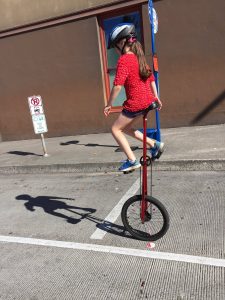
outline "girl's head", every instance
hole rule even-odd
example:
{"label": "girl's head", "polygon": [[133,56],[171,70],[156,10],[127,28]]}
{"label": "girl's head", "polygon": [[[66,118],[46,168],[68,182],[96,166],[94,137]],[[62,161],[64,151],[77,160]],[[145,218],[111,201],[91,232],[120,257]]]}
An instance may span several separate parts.
{"label": "girl's head", "polygon": [[133,24],[129,23],[121,23],[123,24],[119,24],[113,28],[110,34],[108,44],[108,49],[115,47],[118,48],[118,44],[119,46],[122,42],[124,45],[124,41],[126,41],[130,39],[136,39],[136,32],[135,27]]}
{"label": "girl's head", "polygon": [[136,32],[134,24],[127,23],[123,23],[118,25],[114,27],[109,37],[108,48],[109,49],[113,47],[115,47],[115,48],[119,54],[124,54],[128,52],[132,52],[133,53],[137,56],[139,64],[139,71],[140,77],[144,80],[145,80],[151,75],[151,71],[146,61],[145,55],[141,45],[137,40]]}

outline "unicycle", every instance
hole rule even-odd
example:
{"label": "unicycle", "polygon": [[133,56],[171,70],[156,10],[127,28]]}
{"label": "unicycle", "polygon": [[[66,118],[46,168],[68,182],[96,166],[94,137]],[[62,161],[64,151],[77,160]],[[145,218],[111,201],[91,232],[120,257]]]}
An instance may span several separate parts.
{"label": "unicycle", "polygon": [[[165,235],[169,227],[169,215],[164,205],[157,199],[152,196],[152,161],[151,157],[147,156],[146,134],[147,126],[147,115],[149,111],[158,108],[158,102],[153,102],[146,110],[143,116],[143,155],[140,160],[141,167],[140,172],[140,177],[141,195],[135,195],[127,200],[124,204],[122,208],[121,214],[121,218],[124,226],[129,233],[134,237],[140,240],[147,241],[155,241],[159,239]],[[148,195],[147,172],[147,167],[151,165],[151,195]]]}

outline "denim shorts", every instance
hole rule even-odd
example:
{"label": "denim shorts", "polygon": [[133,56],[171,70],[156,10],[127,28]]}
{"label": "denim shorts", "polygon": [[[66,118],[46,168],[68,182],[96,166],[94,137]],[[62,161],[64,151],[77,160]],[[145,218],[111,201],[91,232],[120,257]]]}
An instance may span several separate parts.
{"label": "denim shorts", "polygon": [[141,110],[132,112],[125,109],[123,109],[122,112],[123,115],[129,118],[134,118],[138,116],[143,115],[146,110],[146,109]]}

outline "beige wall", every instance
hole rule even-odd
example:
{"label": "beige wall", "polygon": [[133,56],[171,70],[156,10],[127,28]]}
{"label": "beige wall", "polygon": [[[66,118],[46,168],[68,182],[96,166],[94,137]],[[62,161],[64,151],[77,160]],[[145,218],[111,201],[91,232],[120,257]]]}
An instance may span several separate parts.
{"label": "beige wall", "polygon": [[49,136],[54,136],[78,134],[90,132],[97,132],[102,129],[104,120],[102,116],[102,108],[104,104],[102,78],[98,41],[96,18],[94,17],[88,19],[20,35],[13,36],[0,40],[0,57],[5,58],[0,60],[0,98],[1,106],[0,115],[2,140],[23,139],[34,137],[32,124],[27,101],[27,97],[36,94],[40,94],[43,99],[45,112],[49,130]]}

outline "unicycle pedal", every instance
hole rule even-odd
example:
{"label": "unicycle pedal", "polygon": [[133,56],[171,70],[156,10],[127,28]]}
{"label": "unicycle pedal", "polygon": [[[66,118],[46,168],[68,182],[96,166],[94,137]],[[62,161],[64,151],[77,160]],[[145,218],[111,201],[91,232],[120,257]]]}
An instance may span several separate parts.
{"label": "unicycle pedal", "polygon": [[133,170],[123,171],[123,174],[127,174],[132,173],[137,169],[131,169]]}

